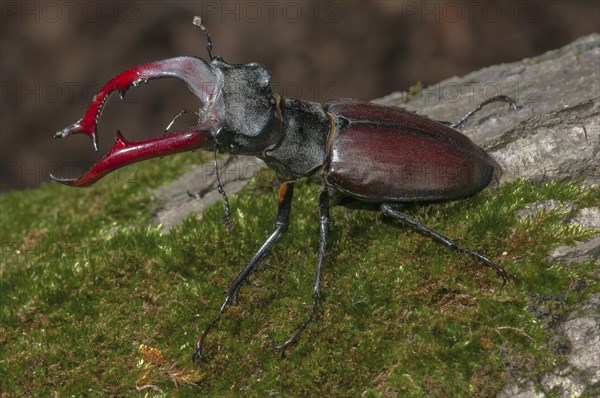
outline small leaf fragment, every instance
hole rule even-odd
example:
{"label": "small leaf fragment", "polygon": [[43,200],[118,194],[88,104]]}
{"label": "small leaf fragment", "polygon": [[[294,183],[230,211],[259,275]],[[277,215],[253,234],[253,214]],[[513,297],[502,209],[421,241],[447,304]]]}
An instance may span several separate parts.
{"label": "small leaf fragment", "polygon": [[151,364],[156,365],[160,365],[165,362],[165,358],[162,352],[157,349],[144,344],[139,345],[139,351],[145,361]]}

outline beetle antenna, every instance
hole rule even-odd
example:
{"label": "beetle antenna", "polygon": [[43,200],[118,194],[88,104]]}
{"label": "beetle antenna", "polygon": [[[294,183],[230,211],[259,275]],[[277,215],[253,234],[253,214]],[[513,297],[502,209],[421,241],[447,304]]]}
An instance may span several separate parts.
{"label": "beetle antenna", "polygon": [[205,36],[207,40],[207,50],[211,61],[213,60],[213,56],[211,51],[213,46],[211,37],[207,28],[202,22],[202,18],[198,16],[194,16],[193,21],[193,25],[198,28],[201,29]]}
{"label": "beetle antenna", "polygon": [[214,152],[214,160],[215,170],[217,182],[217,190],[222,196],[224,200],[225,204],[225,215],[223,219],[225,224],[228,231],[231,231],[233,227],[231,218],[230,213],[230,208],[229,204],[228,197],[222,185],[219,175],[217,160],[217,156],[219,145],[215,143]]}
{"label": "beetle antenna", "polygon": [[184,115],[185,114],[190,113],[194,113],[196,114],[198,112],[193,112],[186,109],[184,109],[176,115],[167,126],[163,134],[167,134],[169,130],[173,125],[176,121],[178,119]]}

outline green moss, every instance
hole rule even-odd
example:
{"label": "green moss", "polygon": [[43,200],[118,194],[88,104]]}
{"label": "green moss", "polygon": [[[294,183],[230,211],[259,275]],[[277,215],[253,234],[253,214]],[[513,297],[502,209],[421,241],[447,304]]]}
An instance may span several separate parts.
{"label": "green moss", "polygon": [[[407,209],[408,213],[464,245],[484,253],[507,269],[517,280],[504,286],[494,272],[468,257],[455,253],[375,212],[333,208],[321,304],[316,319],[283,358],[270,348],[271,339],[279,341],[288,337],[309,312],[318,237],[318,182],[298,182],[290,228],[248,284],[241,289],[239,303],[229,308],[221,323],[206,341],[211,362],[202,368],[199,385],[175,387],[162,370],[153,381],[168,396],[266,396],[276,392],[284,396],[403,396],[492,396],[500,389],[508,372],[534,372],[549,368],[558,360],[544,347],[548,338],[542,326],[558,320],[569,308],[599,290],[592,263],[550,266],[545,256],[553,248],[591,237],[591,231],[562,224],[560,208],[518,221],[514,213],[531,202],[554,199],[584,207],[600,205],[599,194],[564,184],[531,185],[522,181],[506,184],[497,192],[487,191],[466,200]],[[137,393],[135,386],[141,371],[139,345],[143,343],[160,349],[177,369],[191,369],[190,355],[196,339],[221,305],[226,287],[271,231],[276,211],[276,189],[268,172],[256,178],[242,193],[231,198],[235,229],[229,234],[222,222],[222,202],[205,210],[201,221],[192,216],[166,236],[151,224],[151,196],[148,190],[186,171],[200,156],[190,154],[145,163],[143,167],[123,171],[129,178],[108,177],[92,188],[84,190],[49,184],[33,190],[0,195],[2,258],[0,269],[0,354],[1,390],[9,396],[85,395],[89,396],[161,394],[147,390]]]}
{"label": "green moss", "polygon": [[416,84],[410,87],[409,88],[407,92],[408,96],[411,97],[419,97],[422,93],[423,89],[423,85],[421,81],[418,81]]}

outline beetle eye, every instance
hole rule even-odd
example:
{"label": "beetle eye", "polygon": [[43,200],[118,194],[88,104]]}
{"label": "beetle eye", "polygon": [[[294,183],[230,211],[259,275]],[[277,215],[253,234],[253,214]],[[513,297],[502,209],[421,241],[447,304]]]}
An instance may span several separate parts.
{"label": "beetle eye", "polygon": [[230,144],[229,149],[229,153],[233,155],[238,154],[240,151],[240,146],[236,144]]}
{"label": "beetle eye", "polygon": [[265,67],[261,65],[261,66],[258,70],[258,84],[263,88],[265,88],[269,86],[270,82],[271,74],[269,70]]}

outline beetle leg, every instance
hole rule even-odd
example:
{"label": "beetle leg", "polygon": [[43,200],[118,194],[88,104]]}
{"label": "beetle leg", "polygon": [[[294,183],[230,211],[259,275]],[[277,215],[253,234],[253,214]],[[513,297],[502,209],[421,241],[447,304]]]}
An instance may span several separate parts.
{"label": "beetle leg", "polygon": [[279,207],[277,216],[275,222],[275,230],[269,237],[254,256],[236,277],[229,287],[227,295],[215,318],[206,328],[196,344],[195,351],[192,357],[193,361],[198,364],[201,360],[206,361],[206,357],[203,353],[204,342],[209,332],[216,326],[224,312],[228,304],[237,300],[237,295],[242,285],[246,282],[248,278],[257,268],[266,255],[282,234],[287,231],[289,225],[289,221],[293,196],[293,182],[284,182],[280,187],[278,197]]}
{"label": "beetle leg", "polygon": [[219,145],[215,143],[214,150],[214,158],[216,174],[217,186],[218,191],[221,195],[224,201],[225,205],[225,215],[223,219],[228,230],[231,231],[233,227],[231,218],[230,213],[230,207],[228,197],[221,183],[217,167],[217,154],[219,149]]}
{"label": "beetle leg", "polygon": [[498,275],[503,279],[504,285],[510,277],[510,276],[506,270],[493,262],[486,257],[475,251],[458,245],[455,241],[433,230],[405,214],[395,209],[393,205],[385,203],[381,205],[381,210],[383,214],[394,218],[407,224],[419,232],[447,246],[454,251],[465,253],[483,262],[487,266],[495,270]]}
{"label": "beetle leg", "polygon": [[480,110],[486,105],[495,102],[509,102],[509,109],[517,110],[517,106],[516,102],[511,98],[507,96],[503,95],[499,95],[488,99],[479,104],[466,114],[456,123],[452,123],[442,122],[442,124],[447,124],[450,128],[455,128],[459,126],[465,122],[475,113]]}
{"label": "beetle leg", "polygon": [[[192,193],[191,191],[187,191],[188,196],[195,199],[200,199],[204,197],[208,192],[212,191],[214,187],[217,182],[217,177],[215,176],[208,185],[203,188],[196,193]],[[225,172],[230,165],[237,159],[237,155],[231,155],[219,166],[215,161],[215,169],[213,174],[218,174],[221,169],[221,173]]]}
{"label": "beetle leg", "polygon": [[320,195],[319,208],[320,206],[320,240],[319,251],[312,297],[313,301],[310,312],[307,318],[285,342],[278,344],[272,342],[272,346],[276,349],[284,350],[294,343],[302,332],[308,325],[311,322],[316,310],[320,293],[323,266],[326,248],[328,230],[330,221],[329,210],[330,196],[328,191],[325,188]]}

